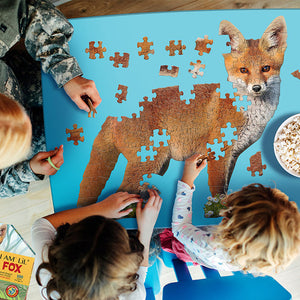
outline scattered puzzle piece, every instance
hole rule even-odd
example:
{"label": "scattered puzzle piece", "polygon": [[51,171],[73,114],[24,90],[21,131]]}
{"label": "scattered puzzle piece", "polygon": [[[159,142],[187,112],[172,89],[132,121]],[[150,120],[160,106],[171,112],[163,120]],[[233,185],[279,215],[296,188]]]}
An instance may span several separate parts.
{"label": "scattered puzzle piece", "polygon": [[145,42],[138,42],[137,45],[138,48],[141,47],[141,51],[138,52],[139,56],[144,55],[144,59],[147,60],[149,59],[149,55],[147,54],[154,54],[154,50],[149,48],[152,46],[153,46],[153,42],[148,42],[148,37],[143,37],[143,41]]}
{"label": "scattered puzzle piece", "polygon": [[291,74],[295,77],[299,79],[300,79],[300,74],[299,70],[297,70],[292,73]]}
{"label": "scattered puzzle piece", "polygon": [[189,69],[188,71],[191,73],[193,78],[197,78],[197,76],[203,76],[204,72],[203,71],[199,71],[201,67],[203,70],[205,67],[205,65],[200,63],[202,62],[199,60],[198,59],[196,63],[190,62],[190,65],[194,67],[194,69],[193,70]]}
{"label": "scattered puzzle piece", "polygon": [[203,52],[208,53],[210,53],[211,49],[212,48],[207,48],[208,43],[209,44],[211,45],[213,44],[213,40],[209,40],[207,35],[205,35],[204,38],[198,38],[196,39],[196,43],[195,50],[196,50],[200,51],[198,53],[201,57],[203,54]]}
{"label": "scattered puzzle piece", "polygon": [[171,70],[169,70],[167,65],[162,65],[160,68],[160,70],[159,75],[163,76],[167,76],[176,77],[178,76],[179,68],[180,67],[174,66],[173,67],[172,65]]}
{"label": "scattered puzzle piece", "polygon": [[171,40],[170,42],[169,40],[169,46],[167,46],[164,48],[168,51],[170,51],[169,54],[169,56],[175,56],[175,51],[177,50],[179,55],[182,55],[183,54],[182,51],[187,48],[186,47],[185,45],[182,45],[182,41],[180,40],[178,40],[178,44],[176,46],[175,44],[175,40]]}
{"label": "scattered puzzle piece", "polygon": [[83,128],[77,128],[77,124],[73,124],[73,129],[66,129],[66,133],[71,135],[68,138],[67,136],[67,141],[71,141],[72,140],[74,141],[74,145],[78,145],[78,141],[84,142],[84,136],[81,137],[80,134],[83,133]]}
{"label": "scattered puzzle piece", "polygon": [[140,156],[141,158],[141,162],[146,162],[148,157],[152,162],[154,160],[154,156],[156,156],[158,152],[153,150],[153,146],[142,146],[140,151],[137,152],[137,156]]}
{"label": "scattered puzzle piece", "polygon": [[113,66],[117,68],[119,67],[119,63],[120,65],[121,63],[123,68],[127,68],[129,64],[129,54],[127,53],[123,53],[123,57],[122,55],[121,57],[119,52],[115,52],[115,56],[113,57],[112,55],[109,59],[114,62]]}
{"label": "scattered puzzle piece", "polygon": [[157,129],[153,130],[153,136],[152,136],[148,139],[153,142],[153,146],[156,147],[164,146],[168,146],[168,140],[170,140],[170,135],[167,135],[166,133],[166,129]]}
{"label": "scattered puzzle piece", "polygon": [[123,85],[119,84],[118,89],[119,90],[123,91],[120,93],[116,93],[115,96],[118,100],[117,101],[118,103],[122,103],[122,101],[126,101],[128,87]]}
{"label": "scattered puzzle piece", "polygon": [[96,116],[94,115],[98,113],[97,112],[95,108],[94,108],[91,100],[89,96],[85,95],[81,96],[81,97],[84,101],[89,107],[90,111],[88,112],[88,116],[90,119],[92,112],[93,114],[93,118]]}
{"label": "scattered puzzle piece", "polygon": [[263,169],[266,169],[266,165],[264,164],[263,166],[262,163],[261,152],[259,151],[254,155],[250,157],[250,167],[247,167],[247,170],[250,171],[251,171],[251,176],[255,176],[255,172],[259,172],[259,176],[262,176],[263,174]]}
{"label": "scattered puzzle piece", "polygon": [[95,41],[91,41],[90,43],[89,41],[89,48],[86,48],[85,51],[87,53],[89,53],[89,58],[92,59],[96,59],[96,58],[95,54],[99,54],[99,59],[104,58],[103,52],[106,52],[106,47],[103,48],[102,45],[102,41],[98,41],[98,47],[94,47]]}

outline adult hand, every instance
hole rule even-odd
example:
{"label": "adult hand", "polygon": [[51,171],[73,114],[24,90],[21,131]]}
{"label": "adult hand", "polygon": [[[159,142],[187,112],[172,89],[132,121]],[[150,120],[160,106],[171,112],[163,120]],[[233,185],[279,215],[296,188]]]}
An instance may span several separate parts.
{"label": "adult hand", "polygon": [[150,196],[147,202],[143,208],[142,207],[142,201],[137,204],[136,212],[136,216],[138,227],[140,234],[139,239],[141,243],[145,246],[149,245],[154,226],[158,217],[160,209],[162,204],[162,200],[157,191],[155,190],[150,190],[148,191]]}
{"label": "adult hand", "polygon": [[45,152],[40,152],[35,155],[30,161],[30,166],[32,170],[35,174],[44,175],[54,175],[57,171],[56,169],[52,167],[48,161],[46,160],[49,156],[50,157],[53,164],[58,168],[62,165],[64,161],[63,156],[63,145],[62,145],[58,148],[54,148],[56,149],[51,151]]}
{"label": "adult hand", "polygon": [[78,107],[80,109],[84,110],[88,112],[90,111],[89,106],[85,103],[81,97],[82,96],[86,95],[90,97],[92,101],[93,105],[94,109],[95,108],[100,104],[102,100],[98,92],[95,84],[94,81],[86,79],[86,78],[79,76],[77,76],[69,81],[64,85],[64,89],[67,94]]}
{"label": "adult hand", "polygon": [[190,157],[191,158],[186,159],[185,163],[182,177],[181,181],[186,183],[187,184],[192,188],[194,183],[194,181],[202,170],[204,169],[207,164],[207,160],[205,159],[204,158],[201,162],[201,157],[203,157],[203,155],[199,154],[195,154]]}
{"label": "adult hand", "polygon": [[134,194],[130,194],[126,192],[118,192],[114,194],[113,194],[107,198],[102,201],[95,204],[95,208],[99,213],[99,214],[108,218],[120,218],[125,216],[129,214],[134,209],[130,208],[123,210],[127,207],[132,204],[142,202],[142,200],[139,195]]}

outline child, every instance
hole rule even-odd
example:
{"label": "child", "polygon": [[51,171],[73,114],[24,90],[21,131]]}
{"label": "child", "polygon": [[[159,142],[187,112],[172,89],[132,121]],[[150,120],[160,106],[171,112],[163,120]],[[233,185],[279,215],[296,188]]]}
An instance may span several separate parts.
{"label": "child", "polygon": [[[162,201],[157,192],[149,189],[149,199],[142,209],[142,200],[137,195],[121,192],[114,194],[102,201],[91,205],[57,213],[38,220],[34,223],[32,230],[32,241],[34,250],[36,254],[35,264],[37,281],[43,287],[41,291],[44,299],[81,300],[102,300],[113,299],[126,300],[145,299],[146,295],[144,284],[147,270],[150,238],[161,207]],[[108,218],[120,218],[130,213],[133,209],[126,209],[127,205],[137,203],[136,215],[139,233],[137,239],[135,236],[129,237],[125,229],[117,222]]]}
{"label": "child", "polygon": [[[54,175],[63,162],[63,147],[49,152],[45,152],[45,138],[43,124],[42,95],[41,88],[41,66],[44,72],[51,74],[58,87],[63,87],[65,91],[79,108],[88,111],[88,107],[80,96],[87,95],[92,99],[94,108],[98,106],[101,101],[100,97],[93,81],[82,77],[82,72],[75,58],[70,55],[68,42],[73,34],[73,27],[61,13],[47,0],[20,0],[16,1],[6,0],[0,0],[0,7],[1,12],[0,21],[0,93],[19,102],[25,109],[31,121],[32,127],[32,158],[21,162],[9,168],[5,168],[21,159],[21,156],[10,150],[13,144],[1,144],[2,153],[6,152],[6,156],[11,156],[12,160],[3,158],[4,163],[0,170],[0,198],[10,197],[27,192],[30,181],[42,180],[45,175]],[[49,157],[52,159],[52,164],[44,159]],[[24,44],[27,51],[22,50]],[[23,159],[28,151],[24,151]]]}
{"label": "child", "polygon": [[192,210],[192,196],[195,188],[194,181],[201,171],[207,164],[205,159],[199,166],[199,155],[196,154],[186,160],[182,178],[178,183],[177,192],[173,210],[172,225],[173,236],[182,243],[186,252],[193,261],[213,269],[232,271],[242,270],[253,273],[262,273],[267,274],[278,271],[287,266],[300,252],[300,215],[294,202],[290,202],[285,194],[278,190],[265,187],[260,184],[254,184],[244,187],[240,191],[227,195],[224,200],[227,209],[221,211],[222,221],[218,226],[205,226],[198,228],[191,224]]}

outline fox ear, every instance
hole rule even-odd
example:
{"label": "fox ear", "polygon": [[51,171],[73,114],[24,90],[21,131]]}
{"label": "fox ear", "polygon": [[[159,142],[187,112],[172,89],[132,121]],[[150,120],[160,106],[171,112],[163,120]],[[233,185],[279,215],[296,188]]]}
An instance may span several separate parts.
{"label": "fox ear", "polygon": [[241,33],[233,24],[226,20],[224,20],[220,23],[219,30],[219,35],[229,35],[230,40],[231,41],[226,44],[231,46],[231,52],[242,52],[246,49],[247,45],[247,42]]}
{"label": "fox ear", "polygon": [[283,51],[285,50],[287,46],[286,42],[287,36],[287,31],[286,24],[285,20],[283,16],[278,16],[280,17],[275,18],[269,26],[268,26],[259,42],[259,48],[266,51],[269,51],[275,48],[275,49]]}

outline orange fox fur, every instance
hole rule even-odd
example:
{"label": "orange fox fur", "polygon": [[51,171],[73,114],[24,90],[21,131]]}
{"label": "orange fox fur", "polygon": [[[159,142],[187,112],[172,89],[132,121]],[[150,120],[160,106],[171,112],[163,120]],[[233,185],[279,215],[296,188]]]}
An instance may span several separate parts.
{"label": "orange fox fur", "polygon": [[[238,156],[248,147],[260,138],[267,123],[273,115],[278,105],[280,89],[280,81],[279,72],[283,62],[287,35],[284,17],[277,17],[267,28],[260,40],[246,40],[237,28],[227,21],[221,21],[219,31],[220,35],[229,35],[230,40],[231,52],[223,55],[229,80],[238,91],[238,95],[246,95],[251,102],[247,111],[242,110],[238,112],[232,104],[234,99],[227,98],[221,99],[219,93],[215,89],[221,86],[216,83],[194,85],[195,99],[191,99],[188,106],[180,98],[181,93],[178,86],[155,89],[156,96],[152,102],[145,101],[140,103],[144,108],[139,118],[129,118],[123,117],[120,123],[116,117],[108,117],[94,142],[89,162],[85,170],[80,188],[78,207],[96,202],[112,172],[121,152],[128,161],[123,181],[119,190],[137,193],[141,189],[140,184],[143,175],[154,173],[163,175],[167,169],[170,159],[184,160],[195,153],[208,153],[207,143],[213,144],[216,137],[221,142],[220,131],[225,127],[227,122],[231,122],[232,126],[237,128],[237,140],[233,141],[231,146],[224,142],[224,150],[225,156],[208,162],[208,182],[212,196],[226,192]],[[171,137],[166,147],[157,147],[154,161],[141,162],[136,153],[145,145],[149,145],[149,137],[153,135],[153,129],[167,129],[167,134]]]}

